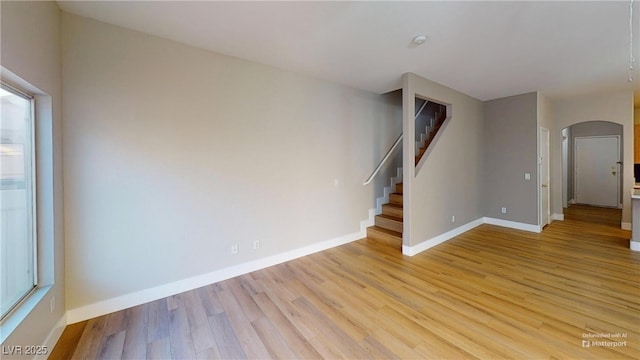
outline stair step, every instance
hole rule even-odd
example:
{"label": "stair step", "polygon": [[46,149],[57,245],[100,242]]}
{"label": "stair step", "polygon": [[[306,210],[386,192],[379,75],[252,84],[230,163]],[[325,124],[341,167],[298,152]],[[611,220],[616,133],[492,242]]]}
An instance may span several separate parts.
{"label": "stair step", "polygon": [[403,228],[403,219],[401,218],[385,215],[377,215],[375,218],[375,225],[379,227],[398,232],[402,232]]}
{"label": "stair step", "polygon": [[436,119],[435,124],[432,124],[432,126],[427,126],[427,131],[426,135],[427,135],[425,140],[424,145],[419,148],[420,149],[416,148],[415,165],[419,163],[420,160],[426,152],[429,146],[442,126],[446,117],[446,107],[442,107],[442,112],[436,112]]}
{"label": "stair step", "polygon": [[393,193],[389,194],[389,204],[393,204],[401,206],[403,206],[403,195],[400,193]]}
{"label": "stair step", "polygon": [[403,209],[402,205],[393,204],[389,203],[390,204],[383,204],[382,207],[382,213],[383,215],[387,215],[399,218],[403,218]]}
{"label": "stair step", "polygon": [[403,193],[403,183],[399,183],[395,185],[396,191],[394,192],[401,194]]}
{"label": "stair step", "polygon": [[398,248],[402,249],[402,233],[385,229],[377,226],[367,227],[367,238],[373,240]]}

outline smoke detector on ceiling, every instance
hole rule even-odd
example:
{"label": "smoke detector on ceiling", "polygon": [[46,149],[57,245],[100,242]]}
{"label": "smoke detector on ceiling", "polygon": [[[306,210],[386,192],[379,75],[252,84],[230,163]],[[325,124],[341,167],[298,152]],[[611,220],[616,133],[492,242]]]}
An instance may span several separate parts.
{"label": "smoke detector on ceiling", "polygon": [[427,39],[427,36],[425,35],[418,35],[413,38],[412,43],[417,46],[419,46],[425,43]]}

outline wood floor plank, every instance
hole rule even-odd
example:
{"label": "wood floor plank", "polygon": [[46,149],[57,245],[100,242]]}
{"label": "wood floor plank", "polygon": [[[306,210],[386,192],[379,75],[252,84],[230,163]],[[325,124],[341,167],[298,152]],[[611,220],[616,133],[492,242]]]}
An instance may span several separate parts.
{"label": "wood floor plank", "polygon": [[103,316],[89,320],[80,338],[72,359],[94,359],[98,356],[104,336],[104,330],[106,323],[106,316]]}
{"label": "wood floor plank", "polygon": [[377,327],[372,330],[372,335],[377,341],[382,343],[394,353],[398,357],[402,359],[421,359],[424,357],[413,348],[406,345],[402,340],[391,334],[386,330],[386,327]]}
{"label": "wood floor plank", "polygon": [[305,339],[309,340],[316,337],[319,333],[319,330],[312,320],[304,316],[288,299],[288,295],[281,291],[280,287],[274,282],[272,282],[266,277],[259,280],[269,297],[278,308],[295,328],[303,335]]}
{"label": "wood floor plank", "polygon": [[[258,358],[320,358],[537,359],[640,359],[640,253],[628,250],[630,233],[620,229],[620,210],[573,206],[566,210],[565,222],[555,221],[539,233],[482,225],[413,257],[404,256],[398,249],[370,239],[364,239],[224,281],[68,327],[51,355],[51,359],[142,358],[152,359],[213,358],[235,359]],[[617,346],[595,343],[594,339],[607,340],[621,333]],[[591,347],[582,346],[586,339]]]}
{"label": "wood floor plank", "polygon": [[347,358],[361,359],[370,358],[369,354],[357,344],[360,339],[353,339],[342,329],[330,318],[319,310],[309,301],[305,297],[301,297],[293,301],[293,304],[307,317],[311,319],[320,328],[324,338],[332,342],[333,348],[337,350]]}
{"label": "wood floor plank", "polygon": [[298,358],[309,359],[317,359],[321,357],[319,353],[315,350],[305,338],[274,303],[266,293],[262,292],[254,295],[253,297],[256,302],[267,318],[271,321],[286,343],[288,347],[292,349]]}
{"label": "wood floor plank", "polygon": [[171,350],[172,358],[181,359],[196,359],[195,350],[188,320],[187,312],[184,306],[179,306],[177,304],[182,302],[175,302],[176,307],[169,311],[169,329]]}
{"label": "wood floor plank", "polygon": [[258,336],[238,301],[229,289],[225,289],[217,292],[220,300],[224,308],[229,321],[245,353],[248,358],[255,358],[262,359],[269,358],[269,353],[265,346]]}
{"label": "wood floor plank", "polygon": [[325,338],[323,334],[319,334],[313,338],[309,340],[312,345],[321,356],[324,359],[345,359],[348,357],[342,353],[335,347],[333,342]]}
{"label": "wood floor plank", "polygon": [[123,311],[119,311],[106,315],[107,317],[105,326],[103,334],[108,336],[114,334],[118,333],[125,330],[126,323],[125,312]]}
{"label": "wood floor plank", "polygon": [[332,323],[339,327],[343,331],[351,338],[357,341],[365,338],[367,334],[349,319],[341,315],[339,307],[332,298],[332,294],[328,293],[329,296],[318,297],[317,292],[312,291],[296,278],[288,282],[290,287],[297,289],[297,292],[301,294],[301,298],[303,298],[311,304],[326,317],[330,318]]}
{"label": "wood floor plank", "polygon": [[79,339],[80,339],[88,322],[87,320],[80,322],[68,325],[64,330],[58,342],[49,356],[49,360],[62,360],[71,359],[77,347]]}
{"label": "wood floor plank", "polygon": [[169,337],[169,320],[167,298],[163,298],[146,304],[148,308],[147,342],[148,343],[152,343],[158,340],[164,339]]}
{"label": "wood floor plank", "polygon": [[268,318],[262,317],[252,322],[252,325],[258,336],[262,341],[273,359],[293,359],[298,357],[291,347],[290,348],[277,329],[273,325]]}
{"label": "wood floor plank", "polygon": [[383,344],[374,337],[369,335],[358,343],[359,345],[369,353],[373,359],[400,359],[400,357],[394,353]]}
{"label": "wood floor plank", "polygon": [[216,345],[210,326],[207,313],[197,290],[193,290],[184,293],[184,303],[194,348],[196,354],[208,349],[215,347]]}
{"label": "wood floor plank", "polygon": [[229,289],[243,310],[243,312],[247,318],[249,322],[255,321],[263,317],[264,315],[255,302],[250,294],[254,293],[254,287],[250,286],[244,287],[241,279],[238,276],[237,278],[229,279],[227,282]]}
{"label": "wood floor plank", "polygon": [[145,359],[147,355],[146,353],[147,349],[148,311],[148,304],[145,304],[124,310],[126,323],[125,324],[125,328],[126,336],[124,342],[122,357],[124,359]]}
{"label": "wood floor plank", "polygon": [[170,338],[166,337],[154,341],[147,344],[146,355],[147,353],[146,359],[150,360],[159,359],[170,359],[172,358]]}
{"label": "wood floor plank", "polygon": [[197,289],[197,291],[208,316],[216,315],[224,312],[223,308],[219,301],[217,294],[213,286],[204,286],[204,287]]}
{"label": "wood floor plank", "polygon": [[122,358],[124,346],[124,342],[126,334],[124,330],[117,333],[110,334],[105,337],[97,358],[106,360]]}
{"label": "wood floor plank", "polygon": [[246,359],[247,357],[236,335],[234,330],[227,317],[224,313],[219,313],[208,318],[216,344],[216,347],[222,359]]}

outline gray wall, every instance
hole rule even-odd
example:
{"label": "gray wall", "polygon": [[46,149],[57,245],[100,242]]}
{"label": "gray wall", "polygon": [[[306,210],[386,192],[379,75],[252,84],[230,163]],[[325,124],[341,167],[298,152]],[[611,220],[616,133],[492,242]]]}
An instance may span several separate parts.
{"label": "gray wall", "polygon": [[[406,139],[414,139],[415,129],[413,117],[416,97],[431,99],[440,103],[450,105],[450,118],[435,138],[434,145],[421,161],[418,167],[414,166],[415,142],[406,140],[403,144],[404,164],[404,242],[404,246],[414,246],[482,217],[481,203],[483,128],[482,102],[466,95],[411,73],[403,75],[406,104],[403,117],[403,131]],[[453,215],[456,219],[455,223],[451,221]]]}
{"label": "gray wall", "polygon": [[[575,165],[574,160],[575,156],[574,151],[575,138],[578,137],[595,136],[616,135],[620,136],[620,149],[624,149],[624,144],[622,134],[622,125],[603,121],[591,121],[587,122],[579,123],[569,127],[570,131],[568,151],[568,200],[575,200],[574,186],[575,184]],[[621,167],[620,188],[622,189],[624,174],[624,169]],[[620,190],[620,203],[622,203],[624,193]],[[620,158],[624,164],[624,155],[621,151]]]}
{"label": "gray wall", "polygon": [[[484,216],[534,225],[538,225],[538,195],[537,180],[538,176],[537,155],[538,142],[537,137],[538,128],[537,121],[538,116],[537,93],[526,94],[488,101],[484,103],[484,116],[485,120],[484,135],[484,186],[483,194]],[[531,173],[531,180],[527,181],[524,177],[525,173]],[[507,208],[507,214],[500,213],[502,206]]]}
{"label": "gray wall", "polygon": [[[375,145],[375,159],[378,161],[372,166],[371,171],[377,166],[377,162],[381,161],[386,153],[391,147],[396,139],[402,132],[402,89],[381,95],[381,100],[384,101],[390,110],[386,119],[387,123],[384,129],[378,134],[374,136]],[[385,163],[378,174],[374,178],[370,185],[374,191],[374,198],[382,197],[384,194],[384,187],[390,186],[390,179],[397,176],[399,168],[402,168],[402,147],[400,144],[391,156]]]}
{"label": "gray wall", "polygon": [[[38,113],[36,128],[38,150],[37,154],[38,240],[41,261],[39,270],[40,280],[43,284],[51,286],[34,308],[2,345],[4,350],[11,346],[42,345],[53,346],[64,325],[65,301],[63,203],[62,162],[62,114],[60,12],[55,2],[17,2],[1,1],[1,66],[38,89],[34,93],[43,93],[47,95],[39,97],[47,110]],[[4,327],[10,322],[5,319],[3,323],[3,337],[7,334]],[[50,300],[55,297],[54,309],[50,311]],[[3,354],[3,359],[9,357]]]}
{"label": "gray wall", "polygon": [[[64,13],[62,24],[63,51],[65,164],[66,264],[68,310],[76,317],[88,306],[155,287],[225,270],[359,232],[360,222],[367,219],[379,190],[362,184],[400,132],[397,101],[391,95],[387,97],[191,47],[179,43]],[[231,257],[232,244],[239,244],[240,253]],[[259,249],[251,249],[255,239],[261,242]]]}

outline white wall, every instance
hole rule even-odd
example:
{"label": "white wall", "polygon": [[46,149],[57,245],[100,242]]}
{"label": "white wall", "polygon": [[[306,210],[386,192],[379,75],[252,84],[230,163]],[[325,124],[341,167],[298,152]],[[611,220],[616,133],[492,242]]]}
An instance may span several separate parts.
{"label": "white wall", "polygon": [[[561,133],[562,129],[577,123],[588,121],[607,121],[623,125],[623,159],[633,159],[633,93],[629,91],[586,95],[552,101],[555,137],[552,143],[552,150],[555,155],[553,159],[552,198],[552,213],[562,213],[562,182]],[[631,208],[630,193],[633,187],[634,180],[633,175],[633,161],[625,160],[623,166],[623,201],[622,222],[625,227],[629,227],[631,222]]]}
{"label": "white wall", "polygon": [[[106,300],[116,304],[118,297],[134,294],[119,305],[130,306],[137,292],[196,276],[222,271],[241,264],[360,232],[360,222],[367,219],[380,191],[361,185],[398,134],[402,120],[393,118],[398,106],[385,97],[210,52],[166,40],[64,13],[62,30],[65,122],[64,126],[67,299],[72,321],[96,314],[81,309]],[[240,254],[230,255],[232,244],[239,244]],[[260,240],[260,249],[252,250],[253,240]]]}
{"label": "white wall", "polygon": [[[40,283],[46,285],[33,309],[2,344],[4,350],[12,346],[41,345],[53,346],[64,325],[65,296],[64,261],[64,239],[62,165],[62,146],[61,69],[60,12],[55,2],[12,2],[2,1],[0,5],[1,19],[1,47],[2,51],[0,61],[4,70],[2,76],[18,81],[26,81],[21,86],[29,85],[29,90],[37,94],[37,116],[36,135],[38,147],[37,157],[38,227],[38,244],[41,257],[39,264]],[[54,311],[50,311],[50,302],[55,297]],[[12,322],[11,317],[4,320],[2,327]]]}
{"label": "white wall", "polygon": [[[481,201],[483,138],[483,103],[475,99],[429,80],[421,78],[414,74],[409,73],[404,75],[405,102],[404,129],[404,139],[414,139],[415,129],[412,119],[415,112],[414,98],[431,99],[440,103],[451,105],[451,117],[441,130],[432,144],[432,150],[425,154],[417,172],[414,166],[415,141],[403,141],[404,168],[403,190],[404,196],[404,213],[403,246],[415,246],[482,217]],[[456,216],[456,223],[451,222],[451,216]]]}

